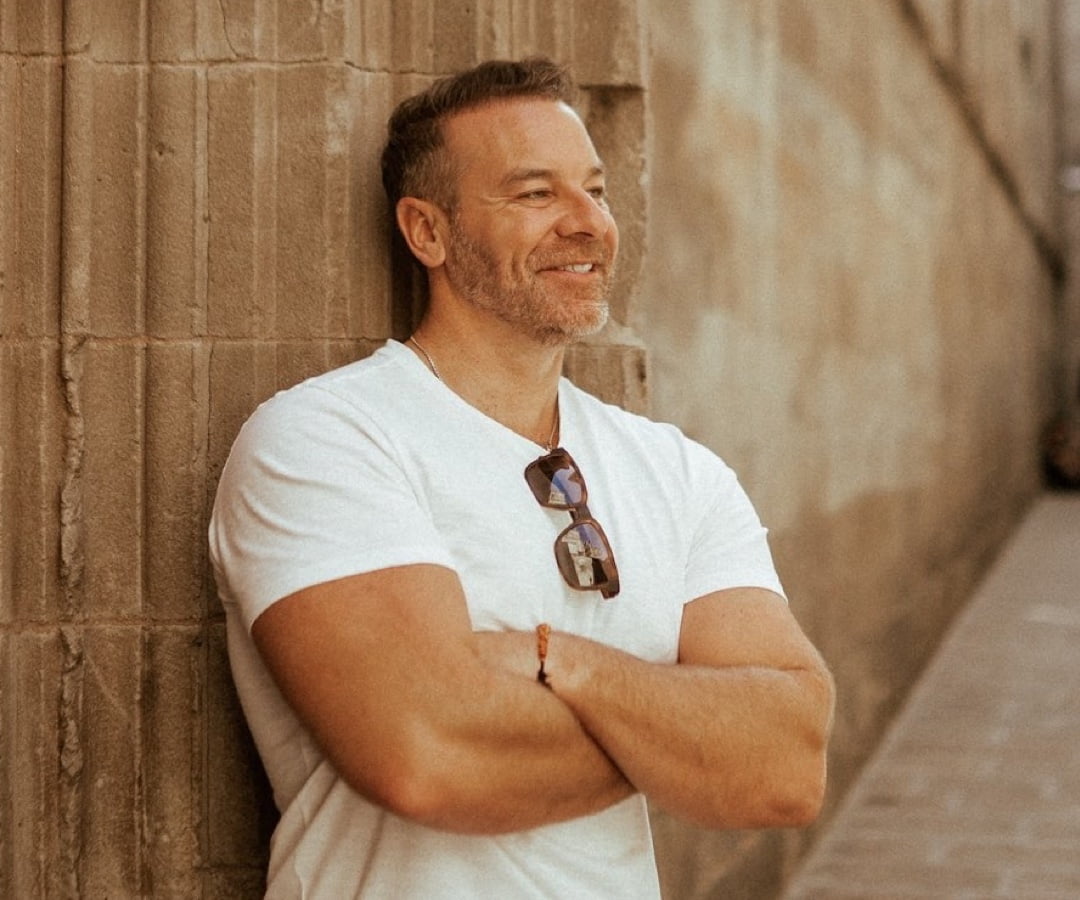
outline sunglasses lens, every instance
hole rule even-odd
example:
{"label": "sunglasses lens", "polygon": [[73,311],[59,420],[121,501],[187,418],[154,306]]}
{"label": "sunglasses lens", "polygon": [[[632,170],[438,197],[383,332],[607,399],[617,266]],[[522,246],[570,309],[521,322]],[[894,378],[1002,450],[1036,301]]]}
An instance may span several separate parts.
{"label": "sunglasses lens", "polygon": [[570,586],[580,590],[601,589],[605,598],[614,596],[618,591],[618,573],[608,541],[597,523],[588,520],[572,524],[560,534],[555,543],[555,553],[558,566],[564,578]]}
{"label": "sunglasses lens", "polygon": [[531,463],[526,470],[526,478],[538,502],[545,507],[559,509],[571,509],[579,506],[585,502],[587,496],[583,478],[568,453],[557,450]]}

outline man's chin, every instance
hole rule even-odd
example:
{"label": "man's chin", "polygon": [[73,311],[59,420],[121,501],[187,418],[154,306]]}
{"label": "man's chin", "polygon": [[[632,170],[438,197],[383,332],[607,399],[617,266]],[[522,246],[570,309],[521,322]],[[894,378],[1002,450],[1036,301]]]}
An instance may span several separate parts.
{"label": "man's chin", "polygon": [[586,309],[579,309],[580,315],[560,322],[544,325],[537,323],[533,330],[533,337],[545,346],[565,346],[594,335],[603,329],[609,319],[610,311],[607,301],[597,303]]}

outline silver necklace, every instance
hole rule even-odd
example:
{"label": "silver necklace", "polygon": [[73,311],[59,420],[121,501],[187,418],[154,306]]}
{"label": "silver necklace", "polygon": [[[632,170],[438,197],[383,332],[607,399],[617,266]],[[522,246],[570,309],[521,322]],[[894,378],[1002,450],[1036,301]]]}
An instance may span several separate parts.
{"label": "silver necklace", "polygon": [[415,337],[411,335],[408,341],[414,344],[426,360],[433,373],[438,380],[442,381],[441,375],[439,373],[431,356]]}
{"label": "silver necklace", "polygon": [[[413,335],[409,337],[407,343],[412,343],[420,352],[426,361],[432,372],[440,382],[443,380],[430,354]],[[557,401],[551,431],[547,443],[544,445],[546,450],[550,452],[555,446],[557,433],[559,429],[560,421],[560,411]]]}

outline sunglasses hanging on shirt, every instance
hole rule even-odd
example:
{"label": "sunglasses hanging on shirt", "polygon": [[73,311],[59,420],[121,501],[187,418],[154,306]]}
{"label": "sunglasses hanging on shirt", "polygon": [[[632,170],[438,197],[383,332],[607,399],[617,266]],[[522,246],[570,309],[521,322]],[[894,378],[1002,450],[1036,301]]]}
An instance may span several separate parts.
{"label": "sunglasses hanging on shirt", "polygon": [[619,593],[619,574],[610,544],[601,526],[592,516],[587,505],[588,493],[583,476],[570,454],[562,448],[556,448],[526,466],[524,475],[537,501],[544,507],[568,511],[573,522],[556,537],[554,548],[557,565],[566,583],[575,590],[599,590],[603,599],[611,599]]}

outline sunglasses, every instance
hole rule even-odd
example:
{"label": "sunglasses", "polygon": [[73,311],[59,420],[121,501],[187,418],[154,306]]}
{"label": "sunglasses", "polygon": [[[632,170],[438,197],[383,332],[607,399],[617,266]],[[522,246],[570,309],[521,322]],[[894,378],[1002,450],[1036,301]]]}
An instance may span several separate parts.
{"label": "sunglasses", "polygon": [[561,448],[556,448],[526,466],[525,478],[538,502],[544,507],[569,511],[573,522],[559,534],[554,543],[554,551],[558,567],[566,583],[575,590],[599,590],[604,599],[611,599],[619,593],[619,576],[611,546],[600,524],[592,517],[587,505],[587,490],[583,476],[569,453]]}

